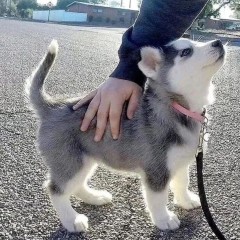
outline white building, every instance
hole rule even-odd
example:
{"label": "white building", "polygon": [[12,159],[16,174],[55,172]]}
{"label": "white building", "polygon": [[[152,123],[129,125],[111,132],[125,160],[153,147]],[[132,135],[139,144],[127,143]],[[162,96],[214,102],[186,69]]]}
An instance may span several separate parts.
{"label": "white building", "polygon": [[33,11],[33,20],[47,21],[56,22],[86,22],[87,20],[87,14],[85,13],[67,12],[64,10],[44,10],[42,11]]}

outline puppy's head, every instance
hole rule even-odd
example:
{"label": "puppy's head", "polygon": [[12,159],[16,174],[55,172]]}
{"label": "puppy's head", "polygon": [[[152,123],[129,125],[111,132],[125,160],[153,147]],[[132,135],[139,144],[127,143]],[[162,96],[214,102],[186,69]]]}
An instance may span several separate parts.
{"label": "puppy's head", "polygon": [[145,47],[141,49],[141,60],[138,65],[141,71],[149,78],[156,83],[158,83],[168,91],[181,95],[187,100],[188,100],[190,105],[193,97],[194,98],[206,95],[211,82],[210,80],[223,64],[225,55],[225,50],[220,40],[211,41],[206,43],[195,42],[187,39],[179,39],[174,41],[160,49],[149,47]]}

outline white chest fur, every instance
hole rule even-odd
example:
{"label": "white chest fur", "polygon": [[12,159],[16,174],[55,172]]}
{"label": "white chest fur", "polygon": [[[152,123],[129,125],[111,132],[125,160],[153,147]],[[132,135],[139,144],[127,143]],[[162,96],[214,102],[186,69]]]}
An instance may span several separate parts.
{"label": "white chest fur", "polygon": [[191,131],[179,125],[178,128],[180,136],[183,138],[184,143],[181,145],[173,145],[169,150],[167,154],[167,164],[169,171],[173,174],[180,168],[185,167],[191,163],[194,159],[195,155],[199,142],[200,125],[200,123],[198,127],[195,131]]}

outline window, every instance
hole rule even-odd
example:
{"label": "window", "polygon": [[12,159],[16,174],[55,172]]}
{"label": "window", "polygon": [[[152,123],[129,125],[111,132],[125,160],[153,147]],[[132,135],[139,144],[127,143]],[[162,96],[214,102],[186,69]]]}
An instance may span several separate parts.
{"label": "window", "polygon": [[118,15],[121,16],[126,16],[127,12],[126,11],[118,10]]}
{"label": "window", "polygon": [[93,12],[96,13],[102,13],[103,11],[104,10],[100,9],[93,8]]}

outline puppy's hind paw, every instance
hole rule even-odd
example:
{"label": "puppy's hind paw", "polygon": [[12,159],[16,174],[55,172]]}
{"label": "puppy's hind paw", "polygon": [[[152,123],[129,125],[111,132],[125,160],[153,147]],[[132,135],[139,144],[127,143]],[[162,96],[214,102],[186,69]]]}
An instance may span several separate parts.
{"label": "puppy's hind paw", "polygon": [[75,195],[78,197],[83,201],[88,204],[95,205],[104,205],[112,202],[112,193],[111,195],[108,191],[102,190],[88,189],[88,191],[83,192],[79,192]]}
{"label": "puppy's hind paw", "polygon": [[183,208],[184,209],[188,210],[200,207],[201,205],[201,203],[198,195],[190,191],[188,191],[186,195],[180,198],[175,198],[174,201],[175,204]]}
{"label": "puppy's hind paw", "polygon": [[92,198],[90,202],[90,204],[97,205],[103,205],[108,204],[112,202],[112,193],[111,195],[108,191],[102,190],[98,190],[100,191],[96,191]]}

